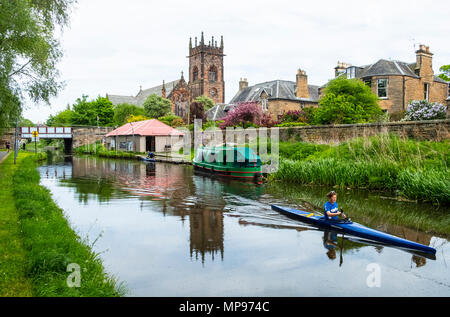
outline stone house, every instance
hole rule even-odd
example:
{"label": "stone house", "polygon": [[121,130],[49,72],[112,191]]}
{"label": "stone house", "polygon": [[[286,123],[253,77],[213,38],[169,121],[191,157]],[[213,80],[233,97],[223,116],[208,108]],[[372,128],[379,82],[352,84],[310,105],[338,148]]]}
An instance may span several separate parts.
{"label": "stone house", "polygon": [[[428,46],[420,45],[416,52],[416,62],[410,63],[394,60],[381,59],[372,64],[361,66],[356,66],[339,62],[335,69],[335,77],[343,76],[349,79],[358,78],[371,88],[373,93],[377,95],[379,99],[379,104],[382,109],[392,114],[397,113],[401,113],[406,110],[409,103],[413,100],[426,100],[430,102],[436,102],[446,105],[449,99],[449,83],[434,75],[432,61],[433,53],[431,53]],[[322,95],[326,84],[320,88],[319,94]]]}
{"label": "stone house", "polygon": [[319,93],[319,86],[311,85],[308,84],[307,76],[304,70],[298,69],[296,76],[296,81],[278,80],[270,81],[249,86],[246,78],[240,80],[239,85],[239,90],[229,103],[236,104],[244,102],[256,102],[260,103],[263,111],[269,113],[273,119],[278,119],[286,112],[292,110],[299,110],[305,107],[318,105]]}

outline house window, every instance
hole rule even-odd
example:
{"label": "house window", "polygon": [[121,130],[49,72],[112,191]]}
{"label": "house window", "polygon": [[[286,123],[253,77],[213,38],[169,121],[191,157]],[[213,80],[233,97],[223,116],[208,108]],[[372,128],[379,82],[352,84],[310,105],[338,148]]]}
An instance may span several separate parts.
{"label": "house window", "polygon": [[264,98],[265,99],[261,99],[262,109],[264,111],[268,111],[268,100]]}
{"label": "house window", "polygon": [[347,69],[347,79],[352,79],[356,77],[356,68],[354,67],[350,67],[348,68]]}
{"label": "house window", "polygon": [[371,82],[370,78],[369,80],[364,80],[364,84],[369,87],[371,87],[372,80]]}
{"label": "house window", "polygon": [[378,97],[381,98],[387,98],[388,96],[388,79],[378,79]]}
{"label": "house window", "polygon": [[429,99],[429,85],[430,84],[426,83],[424,85],[424,100],[428,101]]}
{"label": "house window", "polygon": [[447,97],[449,97],[450,95],[450,84],[448,84]]}

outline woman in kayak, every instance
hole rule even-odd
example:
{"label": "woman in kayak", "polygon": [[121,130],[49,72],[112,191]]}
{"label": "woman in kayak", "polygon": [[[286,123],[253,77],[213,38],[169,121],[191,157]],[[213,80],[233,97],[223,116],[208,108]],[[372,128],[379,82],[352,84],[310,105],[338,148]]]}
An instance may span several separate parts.
{"label": "woman in kayak", "polygon": [[329,220],[338,220],[340,215],[345,219],[347,218],[345,214],[342,212],[338,210],[337,199],[337,193],[334,191],[332,191],[327,194],[328,199],[329,199],[324,205],[324,214],[326,219]]}

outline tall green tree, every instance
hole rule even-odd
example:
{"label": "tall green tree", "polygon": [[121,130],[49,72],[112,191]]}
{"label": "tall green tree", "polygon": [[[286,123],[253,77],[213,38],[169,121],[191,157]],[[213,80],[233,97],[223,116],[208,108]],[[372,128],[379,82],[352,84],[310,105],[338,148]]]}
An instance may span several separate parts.
{"label": "tall green tree", "polygon": [[153,118],[158,118],[166,115],[170,113],[172,108],[172,104],[171,101],[165,98],[159,96],[155,94],[151,94],[146,100],[143,105],[145,112],[146,116]]}
{"label": "tall green tree", "polygon": [[195,102],[202,104],[205,112],[215,106],[215,105],[214,101],[210,98],[206,96],[202,95],[200,96],[198,96],[195,100]]}
{"label": "tall green tree", "polygon": [[114,106],[114,115],[113,119],[115,125],[120,126],[128,122],[127,121],[127,120],[131,115],[136,116],[144,116],[145,112],[144,108],[135,105],[124,103],[125,104],[121,104]]}
{"label": "tall green tree", "polygon": [[114,125],[114,112],[112,103],[108,99],[104,97],[99,96],[96,100],[90,101],[87,100],[88,96],[84,95],[83,94],[82,98],[78,98],[76,102],[72,107],[73,111],[72,123],[76,125],[89,125],[93,126],[97,125],[102,126],[110,126]]}
{"label": "tall green tree", "polygon": [[442,73],[437,76],[446,81],[450,81],[450,65],[445,65],[441,66],[439,70]]}
{"label": "tall green tree", "polygon": [[50,116],[46,123],[49,126],[69,126],[73,124],[73,121],[74,113],[69,107],[68,109],[58,112],[55,116],[51,115]]}
{"label": "tall green tree", "polygon": [[371,122],[376,120],[382,115],[382,111],[378,104],[378,97],[372,92],[370,88],[361,81],[357,79],[348,79],[339,77],[329,82],[324,95],[319,101],[319,108],[315,111],[314,120],[320,124],[345,124]]}
{"label": "tall green tree", "polygon": [[57,95],[63,84],[56,80],[59,74],[56,65],[62,55],[59,43],[55,35],[57,26],[63,28],[68,25],[70,8],[77,0],[0,0],[0,121],[5,127],[16,118],[20,116],[25,98],[29,98],[34,103],[43,102],[49,104],[50,98]]}

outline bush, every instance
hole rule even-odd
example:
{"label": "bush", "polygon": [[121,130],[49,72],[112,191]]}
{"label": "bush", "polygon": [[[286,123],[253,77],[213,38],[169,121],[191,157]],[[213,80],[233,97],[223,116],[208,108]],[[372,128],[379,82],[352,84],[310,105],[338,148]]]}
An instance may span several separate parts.
{"label": "bush", "polygon": [[305,123],[308,121],[307,118],[306,113],[302,110],[290,110],[282,114],[280,120],[280,124],[294,122],[298,122]]}
{"label": "bush", "polygon": [[125,104],[121,104],[114,106],[114,122],[117,126],[121,126],[130,121],[127,121],[131,115],[136,116],[140,116],[138,115],[144,116],[145,112],[143,108],[135,105],[129,104],[123,103]]}
{"label": "bush", "polygon": [[162,117],[158,118],[158,120],[172,127],[176,127],[180,126],[184,124],[184,122],[182,118],[173,114],[169,114]]}
{"label": "bush", "polygon": [[407,108],[404,120],[409,121],[431,120],[440,119],[445,119],[446,117],[447,107],[437,102],[431,103],[424,100],[419,101],[415,100],[411,101]]}
{"label": "bush", "polygon": [[378,98],[371,90],[371,89],[359,80],[353,79],[337,78],[329,82],[324,95],[319,101],[319,107],[315,112],[314,121],[320,124],[346,124],[372,122],[381,115],[382,111],[378,104]]}
{"label": "bush", "polygon": [[172,108],[172,104],[171,101],[165,98],[159,96],[155,94],[150,94],[152,95],[148,96],[143,105],[145,112],[146,115],[152,118],[158,118],[166,115],[169,114]]}
{"label": "bush", "polygon": [[246,103],[241,103],[231,110],[224,119],[224,123],[221,124],[220,128],[230,127],[237,126],[244,128],[253,127],[258,127],[261,122],[263,115],[261,107],[258,102],[244,102]]}
{"label": "bush", "polygon": [[275,127],[284,127],[301,126],[307,126],[308,124],[309,123],[301,122],[286,122],[284,123],[276,124]]}
{"label": "bush", "polygon": [[132,114],[128,116],[126,122],[128,123],[132,122],[136,122],[143,121],[151,119],[150,118],[143,115],[134,115]]}

